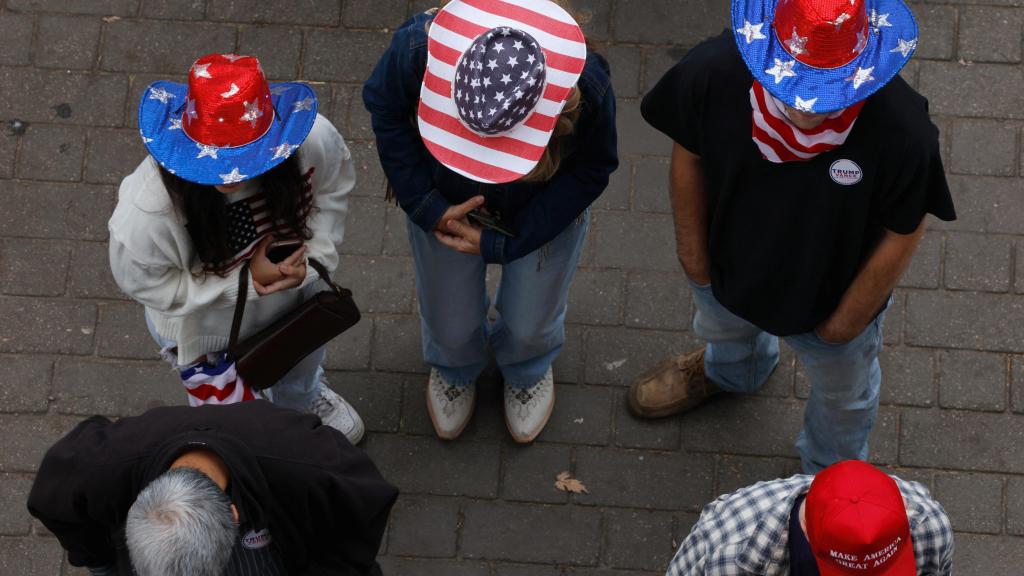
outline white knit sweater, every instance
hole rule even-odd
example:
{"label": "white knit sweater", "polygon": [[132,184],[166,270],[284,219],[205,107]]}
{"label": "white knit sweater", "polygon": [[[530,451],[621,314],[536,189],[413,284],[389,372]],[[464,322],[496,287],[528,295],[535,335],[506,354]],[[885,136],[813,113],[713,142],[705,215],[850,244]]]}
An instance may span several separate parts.
{"label": "white knit sweater", "polygon": [[[155,160],[149,156],[134,172],[123,180],[119,190],[118,203],[108,225],[110,236],[109,254],[113,278],[126,294],[143,304],[159,335],[178,344],[178,363],[186,363],[206,354],[226,349],[238,290],[239,267],[224,278],[213,274],[196,275],[202,268],[182,217],[175,208],[161,179]],[[307,222],[313,237],[306,242],[308,256],[317,259],[333,272],[338,264],[337,246],[342,242],[349,194],[355,184],[354,163],[342,137],[326,118],[318,116],[308,137],[299,150],[304,174],[311,166],[316,168],[312,177],[313,209]],[[262,297],[254,291],[251,280],[240,338],[258,331],[302,302],[302,288],[318,279],[314,270],[309,268],[303,286]]]}

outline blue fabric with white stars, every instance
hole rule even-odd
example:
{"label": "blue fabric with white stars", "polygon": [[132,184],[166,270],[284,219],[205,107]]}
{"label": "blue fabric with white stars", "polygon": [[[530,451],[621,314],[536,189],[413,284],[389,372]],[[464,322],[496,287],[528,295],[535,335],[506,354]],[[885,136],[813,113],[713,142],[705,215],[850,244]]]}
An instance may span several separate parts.
{"label": "blue fabric with white stars", "polygon": [[526,32],[512,28],[505,27],[494,29],[479,36],[461,58],[456,68],[456,80],[453,84],[453,99],[458,106],[460,119],[472,131],[482,135],[497,135],[511,130],[530,115],[543,94],[546,76],[545,56],[535,39]]}
{"label": "blue fabric with white stars", "polygon": [[908,62],[918,44],[918,26],[908,6],[900,0],[868,0],[865,4],[870,20],[867,44],[863,52],[847,65],[831,69],[816,68],[796,60],[778,39],[772,26],[777,2],[773,0],[733,0],[731,10],[733,31],[740,53],[755,79],[773,95],[789,106],[806,112],[828,113],[840,110],[867,98],[890,81]]}

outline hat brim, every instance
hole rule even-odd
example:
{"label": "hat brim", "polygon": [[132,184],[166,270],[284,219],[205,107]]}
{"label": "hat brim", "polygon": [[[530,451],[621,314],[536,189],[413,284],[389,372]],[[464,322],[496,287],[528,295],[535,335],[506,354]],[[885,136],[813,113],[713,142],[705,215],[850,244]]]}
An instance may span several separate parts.
{"label": "hat brim", "polygon": [[[918,26],[909,7],[900,0],[867,0],[865,5],[869,15],[872,10],[887,16],[886,25],[875,27],[869,24],[869,36],[866,48],[851,62],[841,67],[829,69],[817,68],[803,63],[793,57],[778,39],[773,24],[777,0],[732,0],[732,23],[734,36],[741,55],[756,80],[773,95],[789,106],[815,113],[829,113],[842,109],[867,98],[887,84],[908,62],[916,48],[918,37]],[[783,63],[794,62],[792,70],[795,75],[780,77],[767,72],[776,66],[776,60]],[[741,31],[747,21],[753,25],[762,24],[762,38],[753,38],[749,41]],[[870,81],[863,76],[864,82],[854,82],[857,72],[869,69]],[[808,110],[806,102],[814,102]],[[798,96],[802,105],[798,106]]]}
{"label": "hat brim", "polygon": [[[158,80],[145,89],[139,106],[138,119],[140,134],[150,154],[164,167],[180,178],[203,185],[217,185],[250,179],[268,171],[286,160],[307,137],[317,117],[318,104],[315,93],[308,85],[300,83],[282,83],[270,85],[275,114],[274,120],[265,134],[253,142],[242,146],[205,151],[180,128],[188,85]],[[152,89],[164,89],[170,96],[162,99],[151,97]]]}
{"label": "hat brim", "polygon": [[[428,35],[428,57],[417,115],[420,134],[428,150],[442,165],[474,181],[497,184],[518,180],[531,172],[542,158],[566,101],[584,69],[586,60],[585,38],[581,29],[568,13],[547,0],[524,0],[514,9],[506,8],[507,3],[488,0],[454,0],[439,11],[432,22]],[[462,124],[452,91],[457,61],[479,35],[497,27],[512,27],[525,31],[536,39],[547,55],[547,85],[532,114],[508,131],[496,136],[481,136]],[[549,22],[557,21],[558,35],[550,33],[541,22],[529,17],[544,12]],[[485,11],[489,4],[497,5],[494,12]]]}

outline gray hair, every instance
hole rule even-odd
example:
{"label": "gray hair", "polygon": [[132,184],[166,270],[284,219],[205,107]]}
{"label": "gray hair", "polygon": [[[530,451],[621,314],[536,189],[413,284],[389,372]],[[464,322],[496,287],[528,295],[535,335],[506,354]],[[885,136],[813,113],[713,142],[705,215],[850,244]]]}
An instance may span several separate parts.
{"label": "gray hair", "polygon": [[201,472],[191,468],[172,468],[154,480],[140,492],[128,513],[125,529],[127,544],[132,564],[139,576],[220,576],[230,559],[238,531],[232,515],[230,498],[213,480]]}

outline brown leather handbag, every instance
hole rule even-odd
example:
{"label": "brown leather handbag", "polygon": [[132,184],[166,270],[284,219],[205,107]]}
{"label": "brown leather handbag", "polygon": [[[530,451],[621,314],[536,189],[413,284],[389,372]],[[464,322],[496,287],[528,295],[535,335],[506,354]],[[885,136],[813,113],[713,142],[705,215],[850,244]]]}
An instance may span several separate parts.
{"label": "brown leather handbag", "polygon": [[236,362],[236,370],[246,384],[259,391],[275,385],[284,375],[301,361],[320,347],[358,323],[361,314],[352,297],[351,291],[334,283],[326,269],[317,261],[311,258],[307,261],[330,289],[318,293],[266,328],[239,343],[238,339],[248,292],[249,262],[245,262],[240,270],[238,295],[230,335],[228,354]]}

